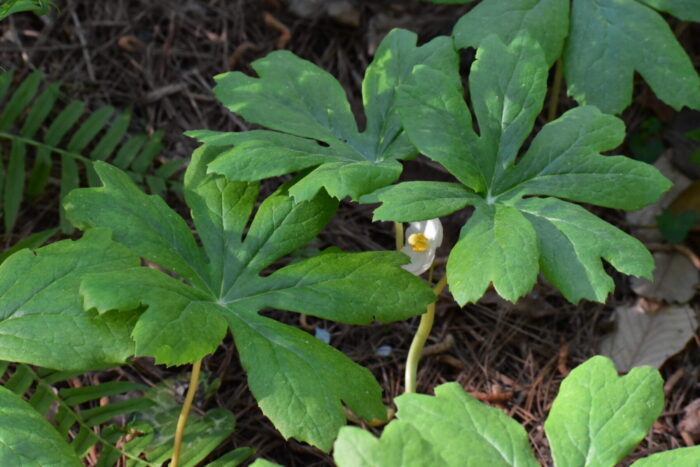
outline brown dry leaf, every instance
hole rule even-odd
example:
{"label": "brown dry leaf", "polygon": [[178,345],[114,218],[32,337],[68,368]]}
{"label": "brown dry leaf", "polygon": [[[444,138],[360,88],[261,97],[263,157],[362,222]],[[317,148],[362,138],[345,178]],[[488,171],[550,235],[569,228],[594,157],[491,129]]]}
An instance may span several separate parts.
{"label": "brown dry leaf", "polygon": [[612,358],[619,372],[628,372],[634,367],[646,365],[658,368],[670,357],[684,348],[688,340],[692,338],[698,323],[696,311],[688,305],[673,305],[667,306],[655,312],[645,312],[639,301],[636,305],[620,307],[615,310],[616,330],[603,339],[599,348],[601,354]]}
{"label": "brown dry leaf", "polygon": [[639,295],[669,302],[684,303],[692,299],[696,292],[696,287],[700,281],[700,275],[691,261],[686,255],[675,251],[671,252],[660,252],[654,253],[655,267],[653,281],[641,278],[631,278],[631,288]]}
{"label": "brown dry leaf", "polygon": [[666,150],[654,165],[660,172],[674,183],[674,186],[661,197],[659,201],[648,206],[640,210],[626,213],[626,221],[632,226],[632,232],[634,236],[645,242],[651,242],[664,241],[657,228],[648,228],[656,224],[656,217],[676,199],[687,187],[691,185],[691,180],[674,166],[672,162],[672,150]]}
{"label": "brown dry leaf", "polygon": [[681,192],[672,202],[669,207],[670,210],[675,213],[681,213],[685,211],[692,211],[699,215],[700,215],[700,180],[696,180]]}
{"label": "brown dry leaf", "polygon": [[687,405],[684,411],[684,416],[678,426],[679,431],[688,433],[693,441],[694,442],[700,441],[700,399],[695,399]]}

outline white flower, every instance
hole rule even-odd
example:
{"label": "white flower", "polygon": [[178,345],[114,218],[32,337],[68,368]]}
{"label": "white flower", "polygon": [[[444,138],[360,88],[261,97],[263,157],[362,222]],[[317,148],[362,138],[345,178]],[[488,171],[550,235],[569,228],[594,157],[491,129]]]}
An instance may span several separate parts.
{"label": "white flower", "polygon": [[406,242],[401,251],[410,257],[411,262],[401,267],[415,275],[419,275],[429,269],[434,260],[437,248],[441,245],[443,238],[443,230],[442,225],[439,219],[432,219],[427,221],[415,222],[411,222],[405,233]]}

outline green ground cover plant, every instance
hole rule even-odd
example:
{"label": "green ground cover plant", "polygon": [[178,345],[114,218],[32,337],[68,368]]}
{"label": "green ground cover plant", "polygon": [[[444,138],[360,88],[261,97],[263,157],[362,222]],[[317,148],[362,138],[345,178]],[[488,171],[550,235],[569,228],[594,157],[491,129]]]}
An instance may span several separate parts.
{"label": "green ground cover plant", "polygon": [[[415,34],[399,29],[390,32],[378,48],[363,80],[364,124],[359,126],[340,84],[321,68],[286,51],[275,52],[253,64],[257,78],[236,71],[218,76],[214,94],[224,106],[263,129],[231,133],[195,129],[187,133],[202,143],[191,156],[182,187],[189,217],[180,216],[159,194],[146,194],[126,171],[132,166],[106,162],[125,132],[115,120],[95,147],[111,147],[85,164],[91,187],[73,189],[63,199],[64,218],[83,235],[36,248],[47,237],[37,237],[4,256],[0,269],[0,358],[9,377],[0,392],[0,434],[0,465],[81,465],[88,450],[101,445],[100,466],[124,457],[128,465],[197,465],[235,428],[235,416],[222,408],[187,418],[200,381],[201,362],[231,333],[253,396],[280,433],[330,452],[338,466],[461,465],[538,465],[523,427],[499,410],[472,399],[457,382],[437,386],[434,396],[416,394],[416,369],[435,316],[435,299],[446,287],[460,306],[478,301],[490,286],[513,303],[532,289],[540,274],[570,301],[604,301],[615,285],[604,263],[625,274],[650,278],[655,264],[643,244],[575,202],[630,211],[655,202],[672,184],[651,165],[619,155],[603,155],[619,146],[625,136],[624,122],[615,116],[631,101],[630,66],[642,60],[626,48],[636,18],[655,38],[644,53],[666,57],[676,83],[656,66],[641,71],[658,96],[673,106],[700,107],[700,79],[653,7],[693,21],[699,13],[689,2],[615,1],[519,1],[517,5],[484,0],[457,23],[453,34],[420,45]],[[595,356],[573,370],[563,382],[544,426],[556,466],[616,465],[641,441],[663,408],[663,380],[656,369],[641,366],[620,377],[609,359]],[[392,419],[373,374],[318,338],[263,314],[269,308],[355,325],[422,317],[406,361],[406,393],[396,399],[397,415]],[[333,246],[301,260],[290,258],[321,232],[344,200],[376,204],[375,219],[395,221],[397,251],[345,252]],[[124,365],[131,357],[149,357],[166,366],[193,365],[182,409],[139,385],[103,383],[80,391],[52,390],[72,374]],[[41,124],[53,97],[25,112],[42,78],[36,73],[21,85],[0,120],[2,132],[24,112],[29,114],[18,136],[8,135],[14,162]],[[546,100],[548,70],[561,56],[570,94],[582,104],[547,122],[531,137]],[[587,76],[592,58],[575,47],[592,33],[611,36],[611,43],[594,43],[590,52],[606,58],[607,46],[625,50],[616,77],[602,95],[596,77]],[[474,208],[450,253],[444,275],[433,281],[435,250],[444,241],[439,218],[468,207]],[[414,181],[397,183],[404,160],[425,154],[455,178],[453,182]],[[634,465],[693,465],[700,457],[697,446],[653,455]],[[93,113],[72,138],[89,141],[108,123],[112,110]],[[459,47],[476,47],[465,93],[460,72]],[[240,447],[207,465],[239,465],[253,453]],[[261,200],[259,180],[292,173],[296,174]],[[140,394],[95,409],[79,410],[79,404],[141,390]],[[612,32],[601,30],[593,9],[603,3]],[[61,157],[64,164],[88,145],[69,142]],[[384,429],[380,438],[359,427],[345,427],[348,419]],[[91,428],[135,412],[126,423],[103,428],[97,437]],[[498,15],[517,15],[519,22],[504,22],[485,34]],[[56,416],[49,410],[53,403],[65,409]],[[504,24],[521,24],[518,30],[504,30]],[[260,458],[252,465],[274,465]]]}

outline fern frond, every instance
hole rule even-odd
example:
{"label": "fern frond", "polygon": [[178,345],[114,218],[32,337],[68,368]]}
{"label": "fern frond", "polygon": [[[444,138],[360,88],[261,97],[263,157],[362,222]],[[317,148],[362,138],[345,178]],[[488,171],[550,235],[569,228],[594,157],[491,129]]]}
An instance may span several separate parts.
{"label": "fern frond", "polygon": [[[27,401],[37,414],[49,421],[62,440],[67,439],[75,457],[97,467],[114,466],[121,458],[123,464],[129,467],[160,466],[171,457],[173,436],[179,415],[181,402],[174,395],[182,382],[177,378],[166,380],[150,388],[139,384],[122,381],[111,381],[91,386],[70,387],[67,383],[81,374],[80,372],[62,372],[42,368],[36,369],[24,364],[0,361],[0,387]],[[192,413],[184,433],[182,467],[195,467],[235,430],[235,418],[229,410],[215,408],[203,413]],[[225,455],[226,465],[238,465],[254,452],[248,447]],[[0,465],[9,446],[3,446],[3,437],[10,428],[0,423]],[[209,393],[205,377],[198,388],[201,392]],[[124,418],[125,422],[120,425],[113,423],[105,425],[116,418]],[[28,442],[21,448],[35,450]],[[2,419],[2,404],[0,399],[0,419]]]}
{"label": "fern frond", "polygon": [[[0,73],[0,139],[10,143],[0,147],[9,148],[6,167],[4,161],[0,160],[0,209],[3,214],[5,231],[8,235],[15,226],[20,209],[25,199],[36,198],[45,191],[54,166],[60,166],[60,198],[84,182],[92,186],[98,184],[92,165],[93,160],[108,161],[126,171],[138,182],[146,186],[155,195],[178,186],[174,177],[184,165],[182,161],[168,161],[153,169],[155,160],[162,148],[162,130],[149,136],[142,134],[131,136],[126,135],[132,118],[130,109],[120,112],[108,105],[86,114],[86,105],[83,101],[59,102],[59,83],[46,83],[40,71],[31,72],[11,93],[14,72]],[[64,231],[70,230],[61,210],[61,225]],[[33,164],[29,170],[29,158],[33,158]]]}
{"label": "fern frond", "polygon": [[[77,457],[83,458],[96,452],[95,447],[99,445],[101,449],[96,465],[114,465],[119,458],[123,456],[134,466],[147,466],[154,465],[139,458],[138,453],[128,452],[116,445],[129,431],[114,424],[99,430],[101,425],[117,417],[129,415],[146,410],[155,403],[144,396],[133,396],[134,391],[146,391],[146,387],[135,383],[118,381],[107,382],[94,386],[56,388],[59,384],[78,376],[80,372],[61,372],[45,369],[35,370],[24,364],[14,364],[10,366],[8,362],[0,362],[0,378],[5,380],[3,387],[28,400],[34,410],[48,419],[58,431],[62,438],[68,440]],[[118,397],[122,398],[131,393],[132,397],[115,402],[108,399]]]}

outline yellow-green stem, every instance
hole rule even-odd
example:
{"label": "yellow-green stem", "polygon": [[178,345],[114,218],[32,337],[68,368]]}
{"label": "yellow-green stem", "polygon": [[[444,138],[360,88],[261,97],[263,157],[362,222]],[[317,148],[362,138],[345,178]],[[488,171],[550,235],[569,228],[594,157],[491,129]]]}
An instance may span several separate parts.
{"label": "yellow-green stem", "polygon": [[556,63],[554,80],[552,85],[548,109],[548,113],[547,122],[552,121],[556,118],[563,77],[563,68],[562,61],[560,58]]}
{"label": "yellow-green stem", "polygon": [[[416,393],[417,368],[425,345],[433,326],[435,311],[435,303],[432,303],[427,306],[427,311],[421,317],[418,329],[412,341],[407,358],[405,376],[405,393]],[[447,277],[443,276],[433,289],[435,295],[439,295],[447,283]]]}
{"label": "yellow-green stem", "polygon": [[394,222],[395,235],[396,245],[396,250],[399,252],[404,245],[404,231],[403,224],[398,222]]}
{"label": "yellow-green stem", "polygon": [[178,419],[175,436],[172,459],[170,466],[173,467],[178,467],[180,459],[181,448],[183,435],[186,423],[191,407],[195,395],[198,387],[202,360],[199,360],[193,364],[189,387]]}

